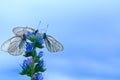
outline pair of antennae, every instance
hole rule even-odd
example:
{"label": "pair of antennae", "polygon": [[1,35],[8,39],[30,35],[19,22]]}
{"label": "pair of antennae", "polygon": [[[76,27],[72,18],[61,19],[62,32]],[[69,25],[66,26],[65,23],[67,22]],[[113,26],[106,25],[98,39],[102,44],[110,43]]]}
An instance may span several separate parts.
{"label": "pair of antennae", "polygon": [[[48,29],[49,24],[47,24],[46,28],[41,29],[41,33],[43,30],[45,34],[46,33]],[[37,26],[37,29],[41,28],[40,27],[41,22],[40,20]]]}

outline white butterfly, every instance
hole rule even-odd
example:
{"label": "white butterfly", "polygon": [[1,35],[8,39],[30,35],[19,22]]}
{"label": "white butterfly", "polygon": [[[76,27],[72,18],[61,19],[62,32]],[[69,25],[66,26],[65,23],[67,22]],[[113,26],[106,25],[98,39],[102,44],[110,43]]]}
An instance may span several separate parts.
{"label": "white butterfly", "polygon": [[20,26],[13,28],[13,33],[16,35],[20,36],[27,33],[28,32],[32,32],[30,33],[37,31],[35,29],[28,27],[18,27]]}
{"label": "white butterfly", "polygon": [[13,37],[4,42],[1,46],[1,50],[4,51],[5,51],[12,55],[16,56],[20,55],[25,51],[25,47],[26,39],[25,35],[17,36],[17,35]]}
{"label": "white butterfly", "polygon": [[[43,37],[47,50],[50,52],[56,52],[63,51],[64,48],[61,43],[56,40],[56,39],[49,35],[45,35],[47,34],[45,33],[44,32]],[[21,36],[22,35],[27,33],[25,32],[29,32],[27,31],[32,32],[34,33],[36,30],[32,28],[28,27],[15,27],[13,30],[13,32],[17,35]]]}
{"label": "white butterfly", "polygon": [[50,52],[57,52],[65,50],[64,49],[63,45],[54,38],[52,36],[48,35],[47,36],[45,32],[43,35],[43,37],[47,50]]}
{"label": "white butterfly", "polygon": [[12,55],[16,56],[20,55],[25,51],[26,41],[26,36],[25,35],[28,31],[31,32],[36,31],[32,28],[26,27],[15,27],[14,29],[13,27],[13,32],[15,35],[15,36],[11,38],[4,42],[1,46],[1,50],[4,51],[5,51]]}

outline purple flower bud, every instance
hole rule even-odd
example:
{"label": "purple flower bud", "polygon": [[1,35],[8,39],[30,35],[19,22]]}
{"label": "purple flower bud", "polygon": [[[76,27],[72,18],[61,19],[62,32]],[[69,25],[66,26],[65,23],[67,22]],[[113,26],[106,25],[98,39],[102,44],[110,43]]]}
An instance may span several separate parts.
{"label": "purple flower bud", "polygon": [[33,77],[34,80],[43,80],[43,78],[42,73],[35,73]]}
{"label": "purple flower bud", "polygon": [[35,39],[36,43],[43,44],[44,42],[44,40],[40,38],[37,38]]}
{"label": "purple flower bud", "polygon": [[27,58],[27,64],[29,64],[33,61],[32,56],[31,58]]}
{"label": "purple flower bud", "polygon": [[22,66],[23,70],[27,70],[28,69],[28,65],[32,62],[32,58],[27,58],[27,60],[24,60]]}
{"label": "purple flower bud", "polygon": [[29,37],[33,35],[33,33],[28,31],[26,34],[27,37]]}
{"label": "purple flower bud", "polygon": [[44,67],[44,60],[43,59],[39,61],[38,64],[39,67]]}
{"label": "purple flower bud", "polygon": [[22,66],[23,70],[27,70],[28,66],[26,63],[27,63],[27,60],[24,60]]}
{"label": "purple flower bud", "polygon": [[43,55],[43,51],[41,51],[38,53],[38,57],[41,58]]}
{"label": "purple flower bud", "polygon": [[26,43],[26,52],[28,53],[32,52],[33,48],[33,45],[31,43],[27,42]]}

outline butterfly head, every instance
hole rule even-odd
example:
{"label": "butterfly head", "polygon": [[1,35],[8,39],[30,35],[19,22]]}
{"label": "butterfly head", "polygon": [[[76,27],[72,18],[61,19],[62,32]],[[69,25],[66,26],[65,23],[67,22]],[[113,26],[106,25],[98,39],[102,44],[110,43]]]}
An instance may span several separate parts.
{"label": "butterfly head", "polygon": [[38,30],[39,29],[35,30],[34,34],[36,34],[40,31]]}
{"label": "butterfly head", "polygon": [[43,39],[46,39],[47,38],[46,33],[43,33]]}
{"label": "butterfly head", "polygon": [[22,40],[26,41],[26,35],[24,33],[22,36]]}

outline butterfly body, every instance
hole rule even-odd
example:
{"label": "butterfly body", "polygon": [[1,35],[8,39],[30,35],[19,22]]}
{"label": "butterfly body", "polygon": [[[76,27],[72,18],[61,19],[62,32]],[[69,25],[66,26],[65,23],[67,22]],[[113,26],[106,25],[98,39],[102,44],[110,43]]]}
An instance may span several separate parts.
{"label": "butterfly body", "polygon": [[26,38],[25,34],[23,34],[22,39],[19,45],[19,49],[21,49],[23,47],[26,42]]}

